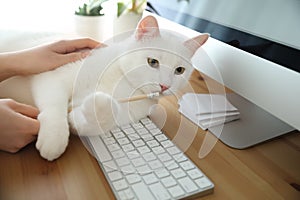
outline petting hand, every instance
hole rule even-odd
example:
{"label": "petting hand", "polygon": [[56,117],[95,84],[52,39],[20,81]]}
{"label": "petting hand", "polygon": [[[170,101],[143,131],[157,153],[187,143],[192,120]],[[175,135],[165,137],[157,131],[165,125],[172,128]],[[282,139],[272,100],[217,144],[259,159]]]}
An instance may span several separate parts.
{"label": "petting hand", "polygon": [[36,118],[39,113],[38,109],[28,105],[22,104],[10,99],[0,99],[0,150],[8,151],[9,152],[14,153],[18,151],[23,147],[35,140],[37,136],[39,130],[39,126],[40,126],[39,122]]}
{"label": "petting hand", "polygon": [[22,51],[16,52],[20,54],[18,58],[19,60],[19,70],[21,70],[21,75],[25,75],[38,73],[54,69],[65,64],[79,60],[85,58],[90,52],[90,50],[101,44],[93,40],[85,38],[87,39],[67,40],[63,40],[46,45],[36,47]]}
{"label": "petting hand", "polygon": [[27,49],[19,51],[13,52],[0,53],[0,81],[4,80],[13,76],[20,75],[28,75],[35,74],[47,71],[52,70],[67,63],[76,61],[84,58],[89,54],[91,49],[95,48],[101,44],[89,38],[82,38],[84,39],[67,40],[63,40],[56,42]]}

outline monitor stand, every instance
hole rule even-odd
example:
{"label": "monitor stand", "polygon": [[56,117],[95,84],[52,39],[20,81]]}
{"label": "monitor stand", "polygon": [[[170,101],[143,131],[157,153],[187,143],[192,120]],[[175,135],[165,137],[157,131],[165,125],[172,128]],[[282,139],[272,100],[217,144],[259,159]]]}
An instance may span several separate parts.
{"label": "monitor stand", "polygon": [[228,100],[236,107],[240,110],[240,119],[235,121],[230,122],[223,125],[213,127],[209,128],[209,131],[219,138],[222,142],[231,147],[239,149],[243,149],[265,141],[284,134],[293,131],[295,129],[279,119],[275,117],[261,108],[257,106],[241,96],[233,93],[231,93],[226,95]]}

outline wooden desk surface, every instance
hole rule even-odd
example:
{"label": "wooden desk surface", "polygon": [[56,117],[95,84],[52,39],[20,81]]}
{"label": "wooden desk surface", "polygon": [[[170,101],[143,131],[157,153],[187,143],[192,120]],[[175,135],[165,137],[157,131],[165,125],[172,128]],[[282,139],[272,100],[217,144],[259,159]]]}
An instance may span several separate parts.
{"label": "wooden desk surface", "polygon": [[[199,129],[186,153],[204,172],[215,183],[215,188],[213,193],[201,198],[204,199],[300,199],[300,136],[299,132],[295,132],[250,148],[243,150],[238,150],[230,148],[218,141],[209,154],[200,160],[198,153],[205,136],[210,136],[210,133]],[[113,195],[107,182],[95,159],[90,155],[81,142],[79,138],[75,136],[71,136],[69,145],[63,156],[53,162],[49,162],[41,158],[38,153],[33,144],[31,144],[16,154],[12,154],[0,151],[0,200],[12,200],[69,199],[73,200],[80,199],[92,200],[97,199],[114,199]],[[177,127],[181,116],[177,111],[177,105],[175,99],[171,97],[167,97],[160,102],[165,107],[168,114],[167,122],[164,128],[167,135],[172,138],[175,136]],[[196,92],[206,92],[205,84],[201,79],[199,73],[195,72],[190,81]],[[180,147],[180,143],[188,138],[193,138],[188,131],[183,135],[177,135],[175,141]],[[182,122],[185,126],[192,127],[195,126],[184,118]]]}

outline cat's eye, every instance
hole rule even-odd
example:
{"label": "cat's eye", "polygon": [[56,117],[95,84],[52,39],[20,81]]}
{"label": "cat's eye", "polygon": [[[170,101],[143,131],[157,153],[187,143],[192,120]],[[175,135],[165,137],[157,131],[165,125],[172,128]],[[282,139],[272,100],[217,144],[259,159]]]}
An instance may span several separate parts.
{"label": "cat's eye", "polygon": [[184,67],[180,66],[179,68],[178,66],[175,70],[175,74],[177,75],[180,75],[184,73],[185,69]]}
{"label": "cat's eye", "polygon": [[148,57],[147,60],[148,64],[152,67],[154,68],[158,68],[159,66],[159,61],[153,58]]}

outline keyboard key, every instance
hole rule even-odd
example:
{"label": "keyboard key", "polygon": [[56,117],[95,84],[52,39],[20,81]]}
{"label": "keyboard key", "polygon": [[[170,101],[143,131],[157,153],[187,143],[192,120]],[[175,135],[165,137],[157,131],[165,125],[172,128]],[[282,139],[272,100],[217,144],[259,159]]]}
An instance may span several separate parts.
{"label": "keyboard key", "polygon": [[131,144],[127,144],[123,146],[122,146],[124,151],[127,152],[134,150],[134,146]]}
{"label": "keyboard key", "polygon": [[170,175],[169,171],[164,168],[159,168],[161,169],[155,170],[156,175],[158,178],[162,178],[166,177]]}
{"label": "keyboard key", "polygon": [[145,126],[148,130],[155,129],[157,128],[155,124],[149,123],[150,124],[146,124]]}
{"label": "keyboard key", "polygon": [[101,137],[96,136],[93,136],[89,137],[89,140],[94,149],[95,152],[97,157],[101,163],[102,162],[108,161],[112,159],[110,155],[110,154],[100,138]]}
{"label": "keyboard key", "polygon": [[125,133],[126,134],[128,134],[126,135],[131,134],[137,132],[132,128],[131,127],[127,128],[123,130]]}
{"label": "keyboard key", "polygon": [[126,176],[126,178],[129,184],[133,184],[141,181],[141,176],[136,174],[130,174]]}
{"label": "keyboard key", "polygon": [[171,171],[171,173],[176,179],[186,176],[186,173],[180,168],[176,169],[175,169]]}
{"label": "keyboard key", "polygon": [[160,135],[156,135],[155,138],[160,142],[168,139],[164,134],[158,134]]}
{"label": "keyboard key", "polygon": [[120,198],[122,199],[120,200],[129,200],[134,199],[135,196],[132,190],[128,188],[128,189],[121,191],[118,193]]}
{"label": "keyboard key", "polygon": [[116,128],[110,131],[110,132],[114,134],[114,133],[121,132],[121,129],[120,128]]}
{"label": "keyboard key", "polygon": [[129,135],[128,134],[128,138],[132,141],[139,139],[140,137],[138,134],[134,133]]}
{"label": "keyboard key", "polygon": [[135,167],[134,167],[130,164],[125,166],[120,167],[120,171],[124,174],[130,174],[135,173],[136,169],[135,171]]}
{"label": "keyboard key", "polygon": [[127,155],[130,160],[132,160],[132,159],[140,157],[140,155],[136,150],[132,150],[134,151],[127,152]]}
{"label": "keyboard key", "polygon": [[124,133],[122,132],[117,132],[113,134],[116,139],[119,139],[125,137]]}
{"label": "keyboard key", "polygon": [[140,120],[143,125],[145,125],[153,123],[149,118],[145,118]]}
{"label": "keyboard key", "polygon": [[116,143],[116,140],[112,137],[108,138],[106,138],[103,140],[106,145],[108,145]]}
{"label": "keyboard key", "polygon": [[106,132],[108,133],[105,133],[101,135],[102,139],[112,137],[112,136],[111,132]]}
{"label": "keyboard key", "polygon": [[175,169],[179,167],[179,166],[176,162],[172,160],[173,161],[170,161],[164,162],[165,167],[169,170]]}
{"label": "keyboard key", "polygon": [[182,153],[178,153],[180,154],[173,155],[173,158],[178,162],[180,162],[188,160],[188,158]]}
{"label": "keyboard key", "polygon": [[[168,192],[163,186],[161,183],[156,183],[154,184],[149,186],[150,189],[156,198],[160,200],[166,200],[171,198],[171,197]],[[143,199],[145,199],[144,197]]]}
{"label": "keyboard key", "polygon": [[159,155],[158,154],[158,158],[163,162],[164,162],[168,161],[172,159],[170,155],[166,153],[164,153]]}
{"label": "keyboard key", "polygon": [[165,140],[167,141],[163,141],[162,140],[161,145],[165,148],[173,146],[173,144],[170,140]]}
{"label": "keyboard key", "polygon": [[202,177],[202,178],[195,180],[196,184],[201,188],[202,188],[202,189],[207,187],[212,186],[212,184],[206,177]]}
{"label": "keyboard key", "polygon": [[184,177],[186,178],[179,179],[178,181],[183,188],[187,193],[191,193],[197,191],[198,187],[196,185],[189,177]]}
{"label": "keyboard key", "polygon": [[118,171],[115,171],[108,173],[108,176],[111,181],[115,181],[122,178],[122,174]]}
{"label": "keyboard key", "polygon": [[140,136],[146,134],[150,133],[149,132],[147,129],[143,128],[142,128],[138,130],[137,131],[137,132]]}
{"label": "keyboard key", "polygon": [[192,162],[188,160],[188,161],[183,162],[179,164],[183,170],[187,171],[188,170],[195,168],[195,166]]}
{"label": "keyboard key", "polygon": [[150,152],[145,154],[144,153],[143,158],[148,162],[156,159],[156,157],[153,152]]}
{"label": "keyboard key", "polygon": [[128,186],[127,182],[123,179],[119,180],[114,182],[112,182],[114,187],[117,191],[122,190],[128,188]]}
{"label": "keyboard key", "polygon": [[144,134],[146,135],[141,135],[141,138],[145,141],[153,140],[154,139],[152,135],[148,134]]}
{"label": "keyboard key", "polygon": [[112,153],[112,157],[113,155],[114,159],[120,158],[125,156],[124,152],[122,150],[118,150],[113,152]]}
{"label": "keyboard key", "polygon": [[133,184],[132,187],[133,190],[137,196],[137,199],[144,199],[151,200],[155,200],[155,198],[152,194],[148,188],[144,183],[140,182],[141,183]]}
{"label": "keyboard key", "polygon": [[165,150],[160,146],[152,148],[152,151],[157,155],[165,152]]}
{"label": "keyboard key", "polygon": [[172,187],[168,189],[169,193],[175,198],[177,198],[182,197],[185,193],[183,189],[179,186],[178,185],[173,187]]}
{"label": "keyboard key", "polygon": [[135,147],[145,146],[144,145],[146,144],[140,139],[138,140],[136,140],[132,142]]}
{"label": "keyboard key", "polygon": [[137,167],[141,166],[145,164],[145,161],[140,157],[138,158],[136,158],[132,160],[133,165],[136,167]]}
{"label": "keyboard key", "polygon": [[121,157],[123,158],[116,159],[116,163],[119,165],[117,166],[121,166],[119,167],[124,166],[130,164],[130,162],[128,158],[126,157]]}
{"label": "keyboard key", "polygon": [[196,169],[192,169],[194,170],[187,171],[188,175],[193,179],[199,178],[203,176],[203,174],[200,170]]}
{"label": "keyboard key", "polygon": [[164,178],[160,181],[166,186],[164,187],[170,187],[176,185],[177,185],[177,183],[175,179],[171,176]]}
{"label": "keyboard key", "polygon": [[107,145],[108,148],[110,152],[115,151],[120,149],[120,146],[118,144],[114,143],[114,144]]}
{"label": "keyboard key", "polygon": [[136,168],[137,172],[141,175],[146,174],[153,172],[153,169],[152,171],[148,165],[144,165]]}
{"label": "keyboard key", "polygon": [[147,174],[143,176],[143,178],[145,182],[145,183],[149,185],[150,184],[152,184],[158,181],[157,177],[152,173],[151,174]]}
{"label": "keyboard key", "polygon": [[177,154],[181,152],[176,146],[171,147],[166,149],[167,150],[169,154],[173,155]]}
{"label": "keyboard key", "polygon": [[160,145],[159,144],[156,140],[151,140],[146,142],[149,147],[152,148]]}
{"label": "keyboard key", "polygon": [[138,123],[134,123],[133,122],[132,127],[137,130],[138,129],[144,128],[144,127],[140,122]]}
{"label": "keyboard key", "polygon": [[157,128],[155,128],[151,130],[151,134],[154,136],[161,134],[162,134],[161,130]]}
{"label": "keyboard key", "polygon": [[129,138],[121,138],[117,140],[118,142],[121,146],[124,145],[128,144],[131,142],[127,139]]}
{"label": "keyboard key", "polygon": [[118,168],[116,164],[113,160],[109,161],[105,162],[104,161],[103,166],[106,172],[109,172],[117,170]]}
{"label": "keyboard key", "polygon": [[164,166],[162,164],[160,161],[156,160],[152,161],[151,161],[148,163],[151,169],[156,170],[154,169],[158,169]]}
{"label": "keyboard key", "polygon": [[140,146],[142,147],[138,147],[137,149],[140,154],[144,154],[150,152],[150,149],[146,146]]}

